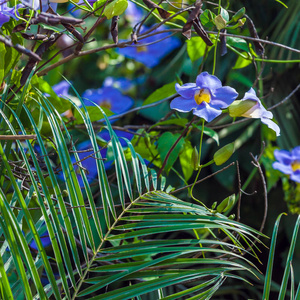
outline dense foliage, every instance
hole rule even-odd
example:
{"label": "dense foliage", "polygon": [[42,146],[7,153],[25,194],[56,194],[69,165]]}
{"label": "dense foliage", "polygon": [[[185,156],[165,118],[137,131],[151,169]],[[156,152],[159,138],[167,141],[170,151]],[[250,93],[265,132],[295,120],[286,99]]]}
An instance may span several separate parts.
{"label": "dense foliage", "polygon": [[240,1],[180,1],[122,0],[32,0],[10,1],[3,0],[0,6],[0,299],[273,299],[300,299],[300,244],[298,234],[300,222],[300,167],[299,104],[296,100],[300,89],[299,56],[300,2],[296,0],[282,1],[268,0],[242,5]]}

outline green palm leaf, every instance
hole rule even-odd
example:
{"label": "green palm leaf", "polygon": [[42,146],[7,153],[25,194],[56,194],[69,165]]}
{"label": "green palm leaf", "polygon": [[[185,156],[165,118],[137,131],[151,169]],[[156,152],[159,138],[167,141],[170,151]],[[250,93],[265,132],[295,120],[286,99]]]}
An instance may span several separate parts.
{"label": "green palm leaf", "polygon": [[[4,279],[0,286],[3,296],[7,298],[23,293],[27,299],[50,297],[72,299],[140,299],[141,295],[154,293],[165,299],[175,299],[179,297],[190,297],[190,299],[209,299],[228,277],[244,280],[237,272],[246,271],[253,275],[254,264],[242,256],[245,252],[257,256],[251,246],[249,252],[244,249],[252,244],[260,233],[249,227],[218,213],[212,213],[200,205],[181,200],[164,191],[166,181],[165,177],[158,178],[155,170],[148,169],[142,157],[136,153],[130,141],[126,140],[131,157],[127,162],[121,143],[105,116],[113,150],[116,179],[113,183],[117,188],[112,191],[112,183],[107,176],[101,154],[98,150],[98,139],[84,103],[81,110],[69,99],[82,118],[95,153],[98,178],[96,185],[99,189],[100,210],[96,205],[92,189],[83,168],[78,168],[84,187],[83,191],[80,186],[74,164],[81,164],[72,136],[59,114],[44,95],[38,92],[41,103],[36,103],[40,109],[38,125],[28,108],[23,104],[23,111],[26,115],[36,136],[44,161],[43,167],[35,154],[34,149],[28,140],[26,147],[18,143],[31,186],[29,190],[23,189],[10,169],[9,159],[1,146],[1,155],[10,179],[5,191],[12,190],[12,200],[1,188],[1,201],[0,234],[4,236],[7,242],[1,248],[0,273]],[[48,120],[53,137],[51,147],[60,163],[64,183],[59,181],[48,153],[46,142],[40,133],[40,119]],[[53,256],[50,263],[39,236],[43,226],[44,221],[52,243]],[[11,270],[16,268],[18,272],[17,285],[9,284],[6,266]],[[34,194],[36,198],[38,211],[36,218],[31,217],[28,207]],[[25,136],[28,132],[17,114],[10,110],[15,123]],[[33,237],[37,245],[38,251],[35,261],[27,245]],[[43,287],[36,272],[46,271],[49,283]],[[11,133],[16,134],[15,125],[1,112]],[[194,230],[205,235],[210,238],[195,238]],[[28,230],[23,238],[21,225],[24,221]],[[17,212],[13,207],[18,200],[21,207]],[[52,267],[58,269],[58,279],[54,277]],[[72,161],[69,150],[73,150],[76,163]],[[218,259],[219,255],[234,259],[230,260]],[[184,290],[177,289],[178,284],[186,286]],[[8,245],[11,252],[4,251]],[[174,233],[180,238],[171,238]],[[11,224],[6,229],[4,224]],[[230,237],[224,242],[223,237]]]}

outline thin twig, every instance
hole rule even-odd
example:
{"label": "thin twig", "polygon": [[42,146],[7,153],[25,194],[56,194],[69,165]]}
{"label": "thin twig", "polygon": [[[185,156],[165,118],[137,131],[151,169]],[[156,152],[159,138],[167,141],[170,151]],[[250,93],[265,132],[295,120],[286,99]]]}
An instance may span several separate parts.
{"label": "thin twig", "polygon": [[300,84],[298,84],[298,86],[287,96],[281,101],[272,106],[268,108],[268,110],[272,110],[277,107],[281,105],[291,98],[299,89],[300,88]]}
{"label": "thin twig", "polygon": [[237,220],[239,223],[240,219],[240,215],[241,201],[242,192],[241,183],[241,182],[239,166],[239,162],[237,160],[236,162],[237,169],[238,185],[238,196],[239,194],[237,209]]}
{"label": "thin twig", "polygon": [[[195,185],[200,183],[220,173],[224,171],[235,164],[235,162],[233,162],[231,163],[225,167],[207,176],[206,177],[199,180],[195,182]],[[184,187],[178,189],[171,192],[169,193],[172,194],[173,194],[181,191],[193,186],[194,182],[193,184],[188,185]]]}

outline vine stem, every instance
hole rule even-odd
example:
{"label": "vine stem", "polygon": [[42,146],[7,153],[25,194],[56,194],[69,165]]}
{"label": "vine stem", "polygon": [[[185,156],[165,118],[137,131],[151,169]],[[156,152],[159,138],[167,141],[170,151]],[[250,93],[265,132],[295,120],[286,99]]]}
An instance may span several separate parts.
{"label": "vine stem", "polygon": [[193,196],[193,189],[195,185],[198,180],[198,178],[202,169],[203,165],[200,164],[201,160],[202,145],[203,141],[204,125],[205,120],[203,118],[202,120],[202,128],[201,133],[199,146],[198,163],[199,169],[197,173],[196,177],[191,188],[190,195],[192,198],[194,200],[198,202],[202,205],[208,210],[210,211],[210,209],[201,201]]}
{"label": "vine stem", "polygon": [[217,34],[216,41],[215,40],[214,55],[213,66],[212,75],[216,74],[215,73],[216,63],[217,57],[216,59],[217,53],[217,44],[219,39],[220,33],[220,29]]}

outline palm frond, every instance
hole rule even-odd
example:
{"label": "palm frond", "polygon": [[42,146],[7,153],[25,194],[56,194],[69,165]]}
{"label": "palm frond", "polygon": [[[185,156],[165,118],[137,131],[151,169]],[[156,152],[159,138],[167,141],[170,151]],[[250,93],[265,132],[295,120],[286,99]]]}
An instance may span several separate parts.
{"label": "palm frond", "polygon": [[[93,190],[83,169],[71,133],[65,125],[60,115],[45,96],[38,92],[41,103],[37,103],[43,115],[43,119],[48,121],[52,134],[51,150],[56,154],[64,181],[60,181],[49,155],[49,143],[41,136],[39,124],[27,107],[23,104],[23,111],[30,122],[30,130],[26,129],[18,115],[4,105],[13,117],[13,122],[1,111],[2,116],[10,133],[16,135],[18,128],[23,134],[34,133],[41,150],[42,164],[35,152],[33,145],[28,140],[25,146],[17,141],[26,176],[23,183],[17,179],[11,167],[13,158],[4,152],[7,145],[0,144],[1,165],[5,165],[5,171],[1,176],[1,180],[6,183],[0,188],[1,233],[5,241],[1,248],[0,273],[3,279],[0,286],[3,297],[8,299],[22,294],[28,299],[42,299],[52,296],[57,299],[130,299],[153,293],[166,295],[165,299],[176,299],[180,297],[189,297],[189,299],[209,299],[228,277],[244,280],[237,271],[245,271],[254,275],[255,265],[243,256],[246,252],[255,257],[253,241],[259,242],[257,235],[262,235],[257,231],[218,213],[213,213],[198,204],[181,200],[171,195],[165,190],[166,178],[157,178],[156,170],[148,169],[143,159],[135,151],[129,140],[126,141],[131,157],[127,162],[121,143],[106,117],[106,126],[110,134],[116,178],[112,184],[107,174],[98,145],[98,138],[83,102],[81,110],[70,100],[83,119],[93,148],[98,172],[96,187],[100,195],[96,200],[93,195]],[[46,230],[50,234],[52,254],[45,250],[40,235]],[[8,275],[8,270],[17,270],[17,280],[13,286]],[[45,270],[48,284],[42,284],[39,275]],[[39,250],[35,252],[28,246],[33,238]],[[28,207],[36,201],[34,214]],[[68,152],[74,151],[75,164]],[[84,189],[79,184],[79,174],[82,178]],[[204,238],[195,238],[195,230],[199,236]],[[224,256],[232,259],[224,260]],[[24,227],[27,231],[22,233]]]}

